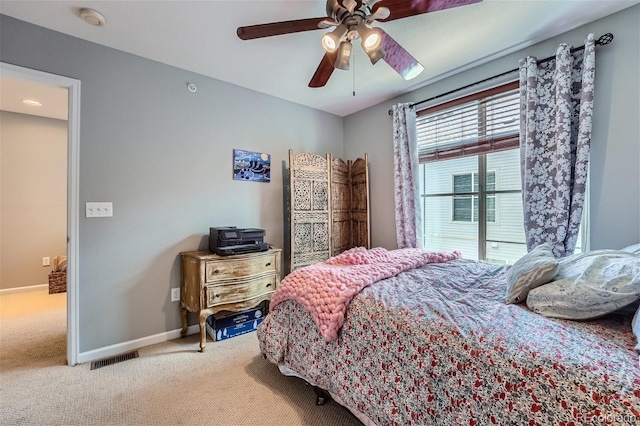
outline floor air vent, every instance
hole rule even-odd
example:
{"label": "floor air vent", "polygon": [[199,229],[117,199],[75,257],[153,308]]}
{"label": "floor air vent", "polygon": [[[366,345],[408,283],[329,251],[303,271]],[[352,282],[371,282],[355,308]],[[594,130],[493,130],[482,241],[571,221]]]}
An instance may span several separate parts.
{"label": "floor air vent", "polygon": [[127,353],[118,355],[112,357],[106,358],[92,362],[90,370],[93,370],[110,365],[139,357],[138,350]]}

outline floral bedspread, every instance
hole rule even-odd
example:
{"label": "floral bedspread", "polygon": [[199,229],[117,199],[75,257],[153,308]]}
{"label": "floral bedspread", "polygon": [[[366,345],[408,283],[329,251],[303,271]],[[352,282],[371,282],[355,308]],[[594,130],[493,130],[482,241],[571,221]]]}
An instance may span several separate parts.
{"label": "floral bedspread", "polygon": [[443,262],[459,258],[461,253],[434,252],[415,248],[398,249],[389,251],[381,247],[370,249],[355,247],[325,261],[297,269],[284,278],[271,298],[270,307],[272,309],[283,300],[294,299],[303,305],[312,315],[326,341],[335,340],[344,321],[345,311],[353,296],[369,285],[409,269],[413,269],[428,263]]}
{"label": "floral bedspread", "polygon": [[631,331],[631,317],[613,316],[589,322],[550,319],[531,312],[523,305],[505,305],[505,267],[459,259],[444,263],[427,265],[379,282],[363,289],[348,306],[344,323],[337,340],[326,342],[308,311],[294,300],[283,301],[268,315],[258,329],[261,353],[270,361],[292,370],[309,382],[328,391],[360,417],[379,425],[492,425],[572,425],[589,424],[640,425],[640,367],[634,350],[635,338]]}

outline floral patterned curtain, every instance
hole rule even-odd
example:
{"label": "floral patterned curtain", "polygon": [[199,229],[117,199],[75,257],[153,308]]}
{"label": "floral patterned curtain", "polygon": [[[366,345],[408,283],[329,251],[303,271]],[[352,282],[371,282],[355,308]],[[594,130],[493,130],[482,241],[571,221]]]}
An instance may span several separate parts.
{"label": "floral patterned curtain", "polygon": [[528,251],[545,242],[552,244],[555,257],[566,256],[574,252],[584,205],[591,135],[595,69],[595,49],[594,34],[589,34],[583,51],[572,53],[569,45],[561,44],[558,48],[554,60],[538,64],[533,56],[520,60],[521,128],[520,132],[521,174],[525,233]]}
{"label": "floral patterned curtain", "polygon": [[413,248],[422,247],[422,219],[418,179],[419,167],[416,131],[416,119],[415,108],[408,103],[403,103],[392,106],[393,122],[394,167],[394,186],[396,231],[398,248]]}

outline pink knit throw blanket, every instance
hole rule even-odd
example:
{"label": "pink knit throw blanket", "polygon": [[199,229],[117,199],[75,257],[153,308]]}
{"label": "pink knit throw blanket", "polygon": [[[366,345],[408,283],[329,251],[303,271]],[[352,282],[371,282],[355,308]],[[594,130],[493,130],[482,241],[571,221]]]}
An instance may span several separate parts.
{"label": "pink knit throw blanket", "polygon": [[271,297],[270,309],[273,310],[278,303],[288,299],[296,300],[310,311],[324,338],[328,342],[336,339],[343,322],[346,308],[355,294],[371,284],[383,279],[394,276],[403,271],[419,267],[429,263],[446,262],[460,257],[460,253],[433,252],[415,248],[399,249],[389,251],[383,248],[367,249],[363,247],[357,247],[344,252],[323,262],[298,269],[286,276]]}

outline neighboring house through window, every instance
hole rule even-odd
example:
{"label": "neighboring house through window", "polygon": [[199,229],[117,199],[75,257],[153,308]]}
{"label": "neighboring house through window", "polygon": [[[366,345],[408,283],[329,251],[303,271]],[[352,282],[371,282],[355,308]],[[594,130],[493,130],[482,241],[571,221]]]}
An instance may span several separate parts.
{"label": "neighboring house through window", "polygon": [[[479,190],[478,173],[457,174],[453,174],[453,193],[458,195],[453,195],[453,221],[472,222],[478,222],[479,214],[479,199],[478,195]],[[495,205],[495,194],[486,195],[486,210],[487,216],[485,221],[495,223],[496,206]],[[495,191],[495,171],[487,172],[487,192]]]}

